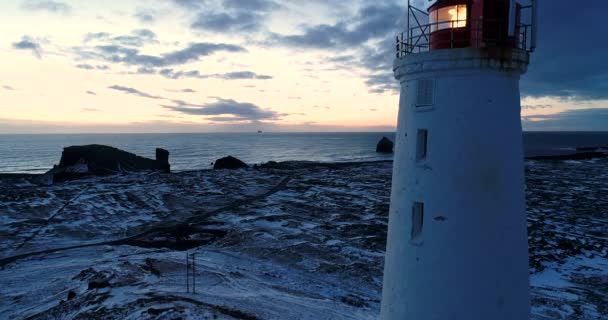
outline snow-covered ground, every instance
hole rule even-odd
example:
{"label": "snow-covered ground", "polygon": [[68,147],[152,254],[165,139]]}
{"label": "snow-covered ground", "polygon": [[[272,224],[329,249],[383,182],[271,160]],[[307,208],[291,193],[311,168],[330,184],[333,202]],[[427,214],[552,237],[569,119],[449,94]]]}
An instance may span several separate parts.
{"label": "snow-covered ground", "polygon": [[[381,294],[383,262],[390,192],[391,162],[352,164],[326,164],[294,163],[270,168],[229,171],[195,171],[169,175],[148,173],[84,179],[51,186],[40,186],[26,178],[2,178],[0,182],[0,318],[63,319],[146,319],[150,318],[169,319],[378,319]],[[527,163],[533,319],[602,319],[608,315],[608,160],[584,161],[531,161]],[[196,254],[196,294],[186,292],[186,252]],[[83,245],[88,246],[62,250],[48,250]]]}

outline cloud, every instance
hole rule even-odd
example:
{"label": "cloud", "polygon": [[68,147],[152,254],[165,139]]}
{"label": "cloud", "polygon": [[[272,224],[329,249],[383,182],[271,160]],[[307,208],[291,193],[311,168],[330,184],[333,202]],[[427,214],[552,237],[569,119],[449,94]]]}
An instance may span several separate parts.
{"label": "cloud", "polygon": [[2,88],[9,91],[16,91],[19,90],[11,86],[7,85],[3,85]]}
{"label": "cloud", "polygon": [[94,40],[106,40],[110,38],[111,36],[112,35],[106,32],[97,32],[95,33],[89,33],[85,34],[83,41],[83,42],[87,43]]}
{"label": "cloud", "polygon": [[139,49],[121,44],[107,44],[94,46],[92,50],[87,48],[75,48],[75,53],[82,59],[96,59],[114,63],[121,63],[130,66],[137,66],[146,68],[159,67],[165,67],[185,64],[197,61],[202,57],[209,56],[218,52],[248,52],[245,48],[237,45],[221,43],[212,43],[203,42],[199,43],[191,43],[186,48],[169,52],[159,55],[151,55],[141,54]]}
{"label": "cloud", "polygon": [[205,3],[205,1],[199,0],[172,0],[173,3],[183,8],[191,10],[194,9],[200,9]]}
{"label": "cloud", "polygon": [[[196,115],[203,116],[206,120],[218,122],[242,122],[279,120],[283,117],[290,114],[280,113],[271,110],[262,108],[254,104],[240,102],[230,99],[225,99],[218,97],[208,97],[216,100],[215,102],[204,104],[195,104],[183,100],[171,99],[160,96],[149,94],[134,88],[116,85],[114,85],[107,88],[127,94],[145,98],[170,101],[173,105],[163,104],[159,105],[166,109],[186,115]],[[183,89],[179,92],[195,92],[191,89]]]}
{"label": "cloud", "polygon": [[392,74],[392,65],[394,58],[394,35],[403,27],[403,7],[402,3],[370,2],[365,4],[352,16],[346,16],[332,24],[321,24],[304,27],[302,33],[287,35],[274,33],[269,36],[268,45],[333,51],[335,53],[347,51],[348,54],[335,54],[332,58],[328,58],[324,61],[334,66],[333,70],[342,69],[349,70],[361,74],[371,93],[398,93],[399,85]]}
{"label": "cloud", "polygon": [[608,108],[589,108],[583,109],[567,110],[559,113],[548,115],[542,115],[526,116],[522,117],[523,130],[532,131],[608,131]]}
{"label": "cloud", "polygon": [[59,1],[45,0],[24,0],[21,7],[26,10],[35,11],[45,11],[53,13],[63,14],[67,14],[71,12],[71,7],[64,3]]}
{"label": "cloud", "polygon": [[[606,25],[604,21],[604,14],[608,9],[608,1],[596,1],[591,5],[577,5],[573,14],[573,2],[565,0],[555,0],[550,2],[550,7],[539,11],[538,48],[531,56],[531,61],[527,74],[522,77],[521,89],[524,96],[549,96],[572,97],[583,99],[608,99],[608,61],[606,57],[608,50],[608,42],[599,39],[606,39]],[[563,23],[564,17],[568,17],[568,24]]]}
{"label": "cloud", "polygon": [[273,77],[269,75],[258,74],[251,71],[241,71],[224,73],[214,74],[204,74],[196,70],[185,71],[168,68],[157,70],[153,68],[140,68],[133,74],[157,74],[169,79],[173,79],[174,80],[188,78],[207,79],[238,80],[266,80],[273,79]]}
{"label": "cloud", "polygon": [[251,12],[237,12],[233,13],[221,12],[200,12],[191,25],[191,29],[206,30],[217,32],[224,32],[229,31],[233,32],[240,31],[246,31],[250,32],[259,30],[262,24],[263,17],[261,15]]}
{"label": "cloud", "polygon": [[169,89],[165,88],[164,90],[168,92],[179,93],[196,93],[196,91],[192,89],[188,88],[182,89]]}
{"label": "cloud", "polygon": [[541,105],[522,105],[522,109],[525,110],[535,110],[551,108],[554,106],[547,104],[543,104]]}
{"label": "cloud", "polygon": [[94,66],[89,64],[78,64],[74,66],[79,69],[88,70],[109,70],[109,66],[105,65],[98,65]]}
{"label": "cloud", "polygon": [[97,96],[97,94],[95,92],[91,91],[86,91],[85,93],[89,95],[92,95]]}
{"label": "cloud", "polygon": [[123,92],[123,93],[151,99],[164,99],[163,97],[152,95],[138,90],[134,88],[116,85],[113,85],[108,87],[110,89]]}
{"label": "cloud", "polygon": [[26,50],[31,52],[36,58],[41,59],[42,59],[42,48],[39,42],[28,36],[23,36],[21,40],[12,44],[12,48],[19,50]]}
{"label": "cloud", "polygon": [[268,80],[273,78],[273,77],[269,75],[260,75],[250,71],[241,71],[239,72],[232,72],[221,74],[214,74],[213,77],[215,77],[227,80],[240,80],[247,79]]}
{"label": "cloud", "polygon": [[134,17],[143,23],[151,23],[155,21],[156,20],[157,12],[156,10],[147,8],[137,8],[136,13],[135,11]]}
{"label": "cloud", "polygon": [[[114,85],[107,88],[127,94],[145,98],[170,101],[173,104],[159,104],[164,108],[171,111],[186,115],[202,116],[207,120],[217,122],[237,122],[268,121],[281,120],[282,117],[288,116],[291,114],[281,113],[268,109],[262,108],[252,103],[240,102],[230,99],[224,99],[220,97],[208,97],[217,101],[204,104],[195,104],[183,100],[171,99],[143,92],[134,88],[116,85]],[[183,89],[182,92],[190,92],[191,89]]]}
{"label": "cloud", "polygon": [[148,44],[159,44],[156,33],[148,29],[136,29],[131,31],[131,33],[127,35],[114,36],[109,33],[105,32],[101,32],[89,33],[85,34],[83,41],[86,44],[92,42],[101,42],[105,44],[109,44],[118,46],[133,47],[141,47]]}
{"label": "cloud", "polygon": [[92,108],[82,108],[81,111],[84,112],[98,112],[102,111],[100,109]]}
{"label": "cloud", "polygon": [[193,115],[204,116],[206,120],[218,122],[241,122],[262,121],[279,120],[288,114],[281,113],[271,110],[262,108],[254,104],[238,102],[234,100],[215,97],[216,101],[205,104],[192,104],[178,100],[171,100],[175,105],[161,105],[166,109],[188,115]]}

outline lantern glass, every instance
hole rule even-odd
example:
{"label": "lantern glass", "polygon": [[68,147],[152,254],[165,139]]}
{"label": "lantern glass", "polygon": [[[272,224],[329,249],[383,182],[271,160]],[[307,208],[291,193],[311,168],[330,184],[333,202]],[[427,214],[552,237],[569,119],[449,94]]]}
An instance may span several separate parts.
{"label": "lantern glass", "polygon": [[440,30],[452,28],[462,28],[467,26],[467,5],[453,5],[440,8],[431,12],[429,16],[429,21],[431,25],[431,32],[434,32]]}

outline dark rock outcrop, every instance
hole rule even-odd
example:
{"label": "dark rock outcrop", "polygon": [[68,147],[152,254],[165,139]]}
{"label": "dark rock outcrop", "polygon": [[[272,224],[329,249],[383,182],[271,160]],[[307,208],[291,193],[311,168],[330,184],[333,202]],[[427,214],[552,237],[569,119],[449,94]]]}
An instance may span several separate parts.
{"label": "dark rock outcrop", "polygon": [[125,172],[148,171],[158,171],[170,173],[170,166],[168,160],[169,156],[169,152],[163,149],[156,149],[156,160],[146,158],[112,147],[101,145],[87,145],[83,146],[73,146],[64,148],[59,165],[46,173],[52,177],[53,182],[60,182],[86,176],[95,175],[99,176]]}
{"label": "dark rock outcrop", "polygon": [[376,152],[381,153],[392,153],[394,145],[392,141],[386,137],[383,137],[378,143],[377,145]]}
{"label": "dark rock outcrop", "polygon": [[242,161],[234,157],[230,156],[216,160],[214,165],[214,169],[235,169],[248,168],[248,165],[246,164]]}
{"label": "dark rock outcrop", "polygon": [[156,162],[161,166],[163,171],[167,173],[171,172],[170,171],[169,156],[169,151],[166,150],[161,148],[157,148],[156,151]]}

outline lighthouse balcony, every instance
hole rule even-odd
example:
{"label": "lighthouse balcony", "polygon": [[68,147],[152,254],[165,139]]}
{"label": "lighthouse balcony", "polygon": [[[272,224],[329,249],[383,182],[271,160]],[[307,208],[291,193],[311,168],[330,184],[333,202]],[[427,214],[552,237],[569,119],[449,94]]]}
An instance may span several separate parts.
{"label": "lighthouse balcony", "polygon": [[424,53],[429,51],[460,48],[494,48],[515,49],[530,52],[534,51],[536,44],[536,0],[527,0],[527,6],[517,1],[498,0],[494,3],[483,6],[483,0],[442,0],[435,3],[425,12],[412,6],[408,6],[407,30],[398,34],[396,38],[396,58],[402,58],[412,54]]}

